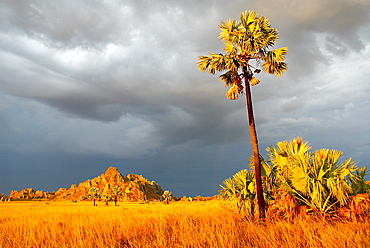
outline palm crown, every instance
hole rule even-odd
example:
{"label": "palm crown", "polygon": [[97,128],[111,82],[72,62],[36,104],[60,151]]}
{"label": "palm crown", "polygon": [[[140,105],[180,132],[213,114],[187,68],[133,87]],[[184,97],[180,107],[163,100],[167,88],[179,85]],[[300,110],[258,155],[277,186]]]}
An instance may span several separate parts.
{"label": "palm crown", "polygon": [[[208,56],[200,56],[197,65],[199,70],[213,74],[217,71],[227,71],[218,77],[227,85],[231,87],[225,96],[232,100],[238,99],[238,95],[243,93],[244,88],[242,82],[242,78],[253,86],[261,82],[252,75],[260,73],[261,69],[270,74],[274,74],[280,77],[287,69],[287,65],[284,61],[286,55],[289,49],[285,47],[273,50],[269,50],[279,38],[279,34],[277,29],[271,27],[269,20],[263,16],[257,16],[256,12],[252,11],[246,11],[241,14],[241,21],[229,19],[221,22],[219,26],[221,30],[219,38],[224,42],[224,50],[227,54],[218,54],[212,53]],[[254,61],[253,66],[250,62]]]}

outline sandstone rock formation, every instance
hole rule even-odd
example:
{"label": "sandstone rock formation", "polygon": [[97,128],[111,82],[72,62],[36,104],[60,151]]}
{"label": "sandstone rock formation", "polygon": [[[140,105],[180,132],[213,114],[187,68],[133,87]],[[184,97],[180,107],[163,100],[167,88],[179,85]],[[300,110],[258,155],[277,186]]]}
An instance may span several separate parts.
{"label": "sandstone rock formation", "polygon": [[158,184],[153,181],[149,181],[140,175],[133,174],[129,174],[125,177],[121,175],[115,167],[109,167],[105,173],[95,178],[83,182],[78,185],[72,184],[70,188],[60,188],[58,191],[49,193],[40,190],[36,191],[32,188],[24,189],[20,191],[12,190],[9,197],[13,199],[42,199],[65,200],[83,200],[91,198],[93,196],[89,194],[89,190],[94,187],[98,189],[98,193],[94,196],[101,199],[112,200],[115,198],[119,201],[123,201],[160,200],[164,191]]}
{"label": "sandstone rock formation", "polygon": [[0,201],[9,201],[10,199],[10,198],[4,195],[5,194],[0,194]]}
{"label": "sandstone rock formation", "polygon": [[12,190],[9,196],[10,198],[19,199],[33,199],[50,198],[52,195],[52,193],[46,192],[39,190],[35,190],[31,188],[27,188],[20,191]]}

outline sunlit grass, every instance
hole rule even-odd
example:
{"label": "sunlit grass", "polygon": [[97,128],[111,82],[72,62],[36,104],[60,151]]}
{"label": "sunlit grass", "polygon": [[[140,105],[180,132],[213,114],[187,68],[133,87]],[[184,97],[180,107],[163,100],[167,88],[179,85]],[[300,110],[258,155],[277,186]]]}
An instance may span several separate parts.
{"label": "sunlit grass", "polygon": [[107,207],[101,201],[96,208],[91,202],[42,202],[0,202],[0,247],[370,247],[370,225],[368,220],[356,223],[350,222],[336,222],[305,220],[298,220],[294,222],[272,222],[260,223],[246,220],[234,212],[227,209],[221,201],[195,202],[178,202],[169,204],[155,203],[146,204],[132,203],[121,203],[116,207],[112,204]]}

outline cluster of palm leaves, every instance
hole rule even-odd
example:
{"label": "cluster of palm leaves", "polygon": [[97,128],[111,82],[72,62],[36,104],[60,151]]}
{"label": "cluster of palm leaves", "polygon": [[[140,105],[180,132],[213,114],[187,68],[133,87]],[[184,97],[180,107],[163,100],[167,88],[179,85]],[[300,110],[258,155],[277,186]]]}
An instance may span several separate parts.
{"label": "cluster of palm leaves", "polygon": [[287,65],[284,61],[288,50],[287,46],[273,50],[269,50],[276,43],[279,38],[279,34],[277,29],[272,27],[268,19],[263,16],[258,16],[255,11],[246,11],[241,14],[240,21],[231,19],[222,21],[219,26],[221,30],[219,37],[224,43],[224,48],[225,54],[217,53],[211,53],[207,56],[199,56],[198,69],[213,74],[217,71],[227,71],[219,76],[226,86],[231,86],[226,95],[229,99],[233,100],[238,99],[239,94],[243,93],[245,87],[241,79],[245,78],[250,82],[252,86],[258,84],[260,81],[252,75],[261,73],[261,69],[267,73],[281,76],[287,69]]}
{"label": "cluster of palm leaves", "polygon": [[224,180],[223,185],[219,185],[222,189],[220,192],[223,197],[228,199],[232,204],[236,206],[239,211],[243,211],[248,215],[253,215],[255,211],[256,191],[255,181],[255,177],[254,172],[245,169],[238,172],[231,178]]}
{"label": "cluster of palm leaves", "polygon": [[[343,162],[339,162],[342,152],[337,150],[321,149],[311,152],[311,147],[299,137],[293,140],[280,142],[275,146],[267,147],[269,162],[260,157],[262,168],[262,176],[264,197],[268,206],[267,216],[274,218],[288,217],[290,218],[300,214],[314,214],[353,217],[366,214],[370,206],[370,199],[367,193],[370,187],[365,181],[366,167],[359,168],[353,160],[349,158]],[[243,170],[223,182],[221,194],[248,215],[255,215],[256,193],[253,166],[251,171]]]}

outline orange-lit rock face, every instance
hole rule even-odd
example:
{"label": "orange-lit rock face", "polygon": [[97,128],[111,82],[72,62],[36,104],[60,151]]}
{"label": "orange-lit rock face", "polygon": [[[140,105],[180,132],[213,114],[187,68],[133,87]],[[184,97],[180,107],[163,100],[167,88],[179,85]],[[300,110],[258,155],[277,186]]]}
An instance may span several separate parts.
{"label": "orange-lit rock face", "polygon": [[119,201],[130,201],[153,200],[159,200],[163,193],[163,188],[153,181],[149,181],[141,175],[131,174],[127,175],[127,177],[122,176],[115,167],[109,167],[105,173],[95,178],[83,182],[78,185],[72,184],[70,188],[61,188],[57,191],[52,193],[46,192],[40,190],[36,191],[31,188],[18,191],[14,190],[10,192],[10,197],[14,199],[44,199],[67,200],[83,200],[89,198],[89,190],[93,187],[98,188],[99,197],[107,196],[115,198]]}
{"label": "orange-lit rock face", "polygon": [[45,198],[49,198],[49,195],[52,193],[40,191],[39,190],[35,191],[35,190],[31,188],[27,188],[20,191],[12,190],[9,197],[11,198],[18,199],[32,199]]}

